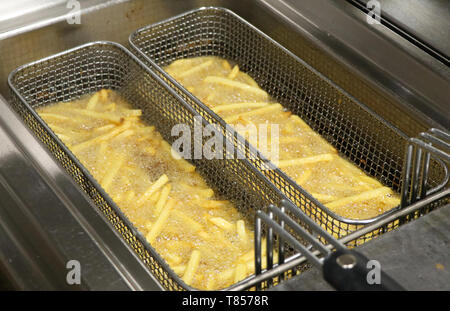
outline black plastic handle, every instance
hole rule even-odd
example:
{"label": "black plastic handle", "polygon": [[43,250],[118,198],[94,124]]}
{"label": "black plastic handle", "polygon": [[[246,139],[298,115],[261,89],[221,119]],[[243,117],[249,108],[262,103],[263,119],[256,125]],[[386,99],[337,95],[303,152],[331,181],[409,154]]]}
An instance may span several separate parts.
{"label": "black plastic handle", "polygon": [[377,262],[369,263],[369,259],[354,250],[335,251],[326,258],[325,258],[323,266],[323,275],[325,280],[337,290],[352,291],[402,291],[405,289],[381,270]]}

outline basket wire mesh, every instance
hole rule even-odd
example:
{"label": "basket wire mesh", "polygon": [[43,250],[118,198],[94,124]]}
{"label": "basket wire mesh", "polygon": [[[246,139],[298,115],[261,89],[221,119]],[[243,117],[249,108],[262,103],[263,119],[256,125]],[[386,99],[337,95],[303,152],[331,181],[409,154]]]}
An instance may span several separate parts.
{"label": "basket wire mesh", "polygon": [[[149,244],[92,176],[38,115],[34,110],[39,107],[60,102],[72,101],[101,89],[113,89],[135,108],[143,110],[143,119],[156,127],[167,142],[172,143],[175,138],[171,136],[171,130],[175,124],[186,124],[192,129],[200,116],[155,74],[146,68],[142,62],[120,45],[110,42],[93,42],[21,67],[10,74],[9,81],[12,97],[12,104],[25,123],[56,158],[61,165],[92,200],[96,206],[150,270],[166,290],[194,290],[175,274],[161,257]],[[226,159],[220,160],[197,159],[192,161],[201,175],[215,192],[234,203],[243,216],[252,221],[255,211],[269,204],[275,203],[287,198],[277,189],[257,170],[245,159]],[[199,138],[202,145],[206,138],[192,135],[192,146]],[[206,120],[200,119],[203,125],[207,124]]]}
{"label": "basket wire mesh", "polygon": [[[314,130],[321,135],[329,142],[345,157],[376,179],[397,192],[401,191],[404,156],[408,138],[400,131],[374,113],[314,69],[247,22],[229,10],[221,8],[209,7],[194,10],[158,23],[141,28],[131,35],[129,41],[131,46],[143,60],[184,98],[188,98],[193,106],[207,121],[226,127],[225,122],[209,108],[190,93],[161,68],[178,59],[202,56],[219,56],[238,64],[240,69],[248,74],[274,99],[293,113],[298,115]],[[361,220],[348,219],[335,214],[319,202],[278,168],[270,169],[275,166],[258,153],[253,152],[254,148],[237,134],[227,134],[242,151],[252,159],[252,163],[268,177],[270,181],[309,216],[319,223],[336,237],[340,238],[396,211],[399,207],[371,219]],[[433,160],[430,165],[428,187],[437,187],[445,172],[440,164]],[[399,223],[391,223],[382,230],[377,230],[358,239],[354,244],[360,244],[384,232],[397,227]]]}

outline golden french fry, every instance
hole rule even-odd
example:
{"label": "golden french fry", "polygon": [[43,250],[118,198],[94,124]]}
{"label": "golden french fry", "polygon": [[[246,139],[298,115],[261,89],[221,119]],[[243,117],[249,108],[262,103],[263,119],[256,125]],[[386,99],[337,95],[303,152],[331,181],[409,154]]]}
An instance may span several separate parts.
{"label": "golden french fry", "polygon": [[95,128],[94,131],[94,132],[103,131],[110,130],[116,127],[118,125],[112,124],[108,124],[100,127]]}
{"label": "golden french fry", "polygon": [[242,242],[245,243],[249,240],[248,239],[245,227],[245,222],[242,220],[238,220],[236,223],[237,232]]}
{"label": "golden french fry", "polygon": [[241,73],[241,75],[247,83],[248,84],[254,87],[260,88],[256,81],[247,74]]}
{"label": "golden french fry", "polygon": [[136,204],[138,207],[142,206],[145,202],[147,200],[151,197],[153,193],[157,191],[168,182],[168,178],[166,174],[163,174],[156,182],[151,185],[137,201]]}
{"label": "golden french fry", "polygon": [[73,139],[72,138],[66,135],[59,133],[55,132],[56,135],[65,143],[69,142]]}
{"label": "golden french fry", "polygon": [[241,117],[245,117],[258,115],[274,111],[275,110],[282,110],[282,106],[279,104],[270,104],[269,106],[253,110],[239,114],[236,114],[227,118],[223,118],[227,123],[231,123],[237,120]]}
{"label": "golden french fry", "polygon": [[75,108],[67,108],[67,112],[75,113],[76,114],[90,118],[96,119],[100,119],[112,122],[116,124],[118,124],[122,122],[123,117],[116,114],[114,114],[106,112],[99,112],[91,110]]}
{"label": "golden french fry", "polygon": [[239,66],[237,65],[235,65],[232,70],[227,77],[227,78],[232,80],[235,79],[239,72]]}
{"label": "golden french fry", "polygon": [[381,187],[376,189],[363,192],[359,194],[339,199],[335,201],[326,204],[327,207],[331,209],[340,207],[350,203],[354,203],[364,201],[370,200],[376,198],[382,197],[386,195],[393,194],[393,192],[390,188],[386,187]]}
{"label": "golden french fry", "polygon": [[312,192],[311,195],[321,202],[324,203],[325,203],[338,200],[339,198],[335,196]]}
{"label": "golden french fry", "polygon": [[94,109],[98,102],[100,95],[99,91],[98,93],[97,91],[89,100],[86,109],[90,110],[94,110]]}
{"label": "golden french fry", "polygon": [[114,137],[114,139],[121,140],[121,139],[125,139],[130,136],[136,133],[132,130],[128,129],[129,130],[126,130]]}
{"label": "golden french fry", "polygon": [[151,226],[151,230],[150,231],[146,236],[147,241],[151,244],[153,243],[156,238],[161,232],[172,210],[176,203],[177,202],[173,199],[169,199],[165,207],[154,224]]}
{"label": "golden french fry", "polygon": [[261,96],[265,98],[268,98],[268,93],[263,90],[259,88],[251,86],[250,85],[225,78],[216,76],[209,76],[204,79],[204,82],[209,83],[219,84],[225,86],[235,88],[257,95]]}
{"label": "golden french fry", "polygon": [[73,146],[71,149],[74,153],[79,152],[79,151],[84,149],[101,142],[106,141],[126,130],[130,127],[130,123],[128,122],[124,122],[121,126],[117,127],[116,126],[113,130],[81,143]]}
{"label": "golden french fry", "polygon": [[165,205],[167,201],[169,193],[170,193],[172,187],[171,184],[166,184],[161,191],[161,194],[155,207],[155,215],[159,215],[162,209]]}
{"label": "golden french fry", "polygon": [[228,61],[224,60],[222,63],[222,67],[227,70],[231,70],[231,67]]}
{"label": "golden french fry", "polygon": [[209,60],[190,69],[182,73],[177,76],[179,78],[184,78],[188,76],[198,72],[210,66],[213,62],[212,60]]}
{"label": "golden french fry", "polygon": [[106,175],[103,179],[101,183],[100,183],[107,193],[109,187],[111,184],[114,178],[117,174],[121,167],[125,161],[125,159],[123,156],[119,156],[109,165],[109,169]]}
{"label": "golden french fry", "polygon": [[227,281],[232,278],[233,278],[235,273],[235,269],[233,268],[222,271],[217,276],[217,277],[220,281],[225,282],[223,281]]}
{"label": "golden french fry", "polygon": [[322,154],[320,155],[303,158],[292,159],[286,160],[279,160],[277,166],[280,168],[291,166],[311,164],[326,161],[324,162],[332,161],[335,155],[331,154]]}
{"label": "golden french fry", "polygon": [[182,279],[188,285],[192,283],[195,274],[200,262],[201,256],[201,255],[200,251],[196,250],[194,250],[191,254],[191,255]]}
{"label": "golden french fry", "polygon": [[235,226],[235,225],[231,223],[220,217],[212,217],[208,219],[210,222],[223,229],[229,231],[234,230]]}
{"label": "golden french fry", "polygon": [[171,267],[174,272],[179,275],[182,275],[186,270],[186,266],[184,265],[176,265],[178,266],[173,266]]}
{"label": "golden french fry", "polygon": [[214,195],[214,191],[212,189],[208,188],[204,189],[199,187],[191,186],[185,183],[180,183],[180,186],[190,191],[194,194],[199,196],[203,198],[209,198],[213,196]]}
{"label": "golden french fry", "polygon": [[[170,253],[166,253],[164,256],[165,260],[166,258],[168,262],[169,260],[169,264],[173,265],[177,265],[181,263],[183,259],[179,256],[175,254]],[[182,274],[184,272],[183,270]]]}
{"label": "golden french fry", "polygon": [[204,208],[210,209],[214,209],[222,207],[230,202],[225,200],[218,201],[220,200],[211,200],[197,199],[193,201],[197,204]]}
{"label": "golden french fry", "polygon": [[44,120],[49,119],[54,119],[63,121],[67,121],[71,119],[70,118],[66,116],[55,113],[39,113],[39,116],[43,118]]}

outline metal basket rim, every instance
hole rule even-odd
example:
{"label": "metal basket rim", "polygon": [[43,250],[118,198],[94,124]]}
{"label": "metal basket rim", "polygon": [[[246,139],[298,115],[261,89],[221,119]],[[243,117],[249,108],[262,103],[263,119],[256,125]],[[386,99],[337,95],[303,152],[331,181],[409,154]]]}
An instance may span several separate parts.
{"label": "metal basket rim", "polygon": [[[160,72],[165,78],[169,80],[181,90],[184,94],[194,101],[221,125],[225,127],[227,123],[219,116],[201,101],[187,90],[177,81],[145,54],[134,42],[134,38],[142,32],[152,28],[201,11],[210,10],[221,11],[231,15],[266,39],[292,57],[328,83],[334,88],[356,103],[364,110],[404,138],[409,138],[403,132],[379,116],[368,107],[359,101],[340,87],[336,85],[328,78],[294,54],[272,39],[267,35],[238,15],[229,9],[220,7],[215,7],[211,6],[194,9],[158,22],[140,28],[134,32],[129,37],[129,44],[133,49]],[[395,213],[400,207],[400,205],[393,208],[377,216],[366,219],[353,219],[344,217],[337,214],[329,209],[310,194],[271,162],[262,155],[258,155],[263,162],[270,164],[279,175],[298,191],[304,195],[322,210],[333,218],[341,222],[351,225],[366,225]],[[248,141],[242,138],[246,146],[252,146]],[[241,137],[237,132],[237,137]],[[255,150],[258,149],[251,147]]]}

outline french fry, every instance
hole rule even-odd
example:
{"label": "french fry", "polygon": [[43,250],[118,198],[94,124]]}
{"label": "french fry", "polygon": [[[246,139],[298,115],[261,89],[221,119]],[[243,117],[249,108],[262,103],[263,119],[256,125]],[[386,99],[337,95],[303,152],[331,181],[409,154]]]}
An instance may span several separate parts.
{"label": "french fry", "polygon": [[49,124],[50,128],[55,132],[56,135],[56,132],[61,133],[71,138],[79,138],[88,137],[89,135],[89,133],[84,133],[72,130],[58,126],[53,124]]}
{"label": "french fry", "polygon": [[106,89],[101,89],[98,93],[99,95],[99,99],[102,101],[106,101],[108,98],[108,96],[110,92],[111,91]]}
{"label": "french fry", "polygon": [[245,227],[245,223],[243,220],[239,220],[236,222],[236,226],[237,232],[240,238],[243,243],[247,243],[248,242],[248,238]]}
{"label": "french fry", "polygon": [[187,161],[183,159],[179,159],[181,160],[177,160],[178,165],[186,172],[194,172],[195,170],[195,166],[191,164]]}
{"label": "french fry", "polygon": [[237,120],[241,117],[253,116],[262,114],[276,110],[281,110],[282,106],[279,104],[271,104],[269,106],[252,110],[244,113],[234,115],[224,119],[227,123],[231,123]]}
{"label": "french fry", "polygon": [[195,251],[192,251],[191,255],[182,279],[187,284],[191,284],[194,278],[194,276],[199,265],[201,257],[201,252],[197,250],[193,250]]}
{"label": "french fry", "polygon": [[321,202],[324,203],[325,203],[338,200],[339,198],[335,196],[312,192],[311,195]]}
{"label": "french fry", "polygon": [[339,199],[335,201],[326,204],[327,207],[331,209],[337,208],[345,205],[351,203],[355,203],[381,197],[386,195],[393,194],[393,192],[390,188],[386,187],[381,187],[376,189],[363,192],[359,194]]}
{"label": "french fry", "polygon": [[232,70],[227,77],[227,78],[232,80],[235,79],[239,72],[239,66],[237,65],[235,65]]}
{"label": "french fry", "polygon": [[162,209],[165,205],[167,201],[169,194],[171,190],[172,186],[171,184],[166,184],[161,191],[161,194],[155,207],[155,215],[159,215]]}
{"label": "french fry", "polygon": [[101,93],[97,92],[90,98],[86,107],[86,109],[90,110],[94,110],[96,106],[97,105],[99,100],[100,94]]}
{"label": "french fry", "polygon": [[113,130],[101,135],[73,146],[71,149],[75,153],[80,151],[91,146],[101,142],[106,141],[126,130],[130,127],[130,123],[128,122],[124,122],[121,126],[117,127],[116,126]]}
{"label": "french fry", "polygon": [[116,103],[113,103],[109,104],[109,105],[105,107],[105,110],[113,112],[115,112],[117,107]]}
{"label": "french fry", "polygon": [[140,109],[128,109],[123,111],[123,116],[128,117],[138,117],[142,115],[142,110]]}
{"label": "french fry", "polygon": [[176,265],[178,266],[173,266],[171,267],[174,272],[179,275],[180,275],[184,274],[186,270],[186,266],[184,265]]}
{"label": "french fry", "polygon": [[228,61],[224,60],[222,63],[222,67],[227,70],[231,70],[231,67]]}
{"label": "french fry", "polygon": [[324,162],[332,161],[334,157],[333,158],[333,154],[322,154],[320,155],[303,158],[292,159],[286,160],[281,160],[279,161],[277,166],[280,168],[299,165],[299,166],[303,165],[316,163],[320,162]]}
{"label": "french fry", "polygon": [[55,133],[63,142],[64,140],[64,143],[70,142],[73,138],[71,138],[71,137],[64,134],[59,133]]}
{"label": "french fry", "polygon": [[256,81],[247,74],[241,73],[242,78],[243,77],[247,84],[248,84],[254,87],[260,88]]}
{"label": "french fry", "polygon": [[229,269],[227,269],[221,272],[217,275],[217,279],[218,279],[222,282],[226,282],[232,278],[233,278],[235,273],[235,269],[233,268]]}
{"label": "french fry", "polygon": [[148,188],[141,196],[137,201],[136,204],[138,207],[142,206],[145,202],[147,200],[151,197],[153,193],[157,191],[168,182],[168,178],[166,174],[163,174],[163,175],[159,177],[160,178]]}
{"label": "french fry", "polygon": [[127,130],[126,130],[114,137],[115,140],[121,140],[125,139],[130,136],[135,134],[135,132],[133,130],[129,129]]}
{"label": "french fry", "polygon": [[175,254],[170,253],[166,253],[164,257],[169,261],[169,264],[173,265],[177,265],[181,263],[183,259],[179,256]]}
{"label": "french fry", "polygon": [[122,122],[123,117],[116,114],[114,114],[106,112],[99,112],[91,110],[75,108],[67,108],[67,112],[71,112],[76,114],[90,118],[97,119],[101,119],[112,122],[116,124],[118,124]]}
{"label": "french fry", "polygon": [[357,176],[356,178],[360,181],[365,183],[371,186],[376,187],[380,187],[383,185],[380,182],[373,178],[368,176]]}
{"label": "french fry", "polygon": [[184,78],[188,76],[198,72],[212,65],[213,61],[211,60],[210,60],[203,63],[193,67],[190,69],[178,75],[178,78]]}
{"label": "french fry", "polygon": [[[287,137],[280,137],[279,142],[280,140],[280,143],[288,144],[291,143],[295,143],[304,142],[305,139],[303,137],[295,136],[291,136]],[[304,146],[301,147],[304,148]]]}
{"label": "french fry", "polygon": [[230,231],[235,229],[235,225],[220,217],[212,217],[208,219],[210,222],[223,229],[227,231]]}
{"label": "french fry", "polygon": [[155,191],[150,197],[148,200],[148,203],[149,201],[150,205],[152,205],[156,204],[156,203],[159,199],[161,192],[159,191]]}
{"label": "french fry", "polygon": [[43,118],[45,120],[50,119],[54,119],[63,121],[67,121],[71,119],[70,118],[66,116],[55,113],[39,113],[39,116]]}
{"label": "french fry", "polygon": [[125,158],[121,156],[119,156],[109,165],[109,169],[106,175],[103,179],[101,183],[100,183],[106,192],[107,192],[109,187],[123,164],[125,162]]}
{"label": "french fry", "polygon": [[108,124],[101,127],[98,127],[94,129],[94,132],[103,131],[111,130],[112,129],[116,127],[116,125],[114,124]]}
{"label": "french fry", "polygon": [[268,93],[263,90],[259,88],[251,86],[250,85],[225,78],[216,76],[209,76],[204,79],[204,82],[209,83],[218,84],[229,87],[234,88],[240,89],[240,90],[244,91],[267,98],[268,98]]}
{"label": "french fry", "polygon": [[183,182],[181,182],[180,185],[181,186],[192,193],[199,196],[203,198],[209,198],[213,196],[214,195],[214,191],[212,189],[208,188],[203,188],[192,186],[189,185]]}
{"label": "french fry", "polygon": [[151,244],[153,243],[156,238],[161,232],[173,208],[177,202],[173,199],[169,199],[165,207],[157,219],[155,223],[151,226],[151,230],[150,231],[146,236],[147,241]]}
{"label": "french fry", "polygon": [[289,118],[290,118],[291,121],[293,121],[293,123],[300,126],[303,130],[308,130],[306,131],[311,132],[312,130],[308,124],[297,115],[292,114]]}
{"label": "french fry", "polygon": [[220,208],[229,203],[229,201],[223,200],[211,200],[197,199],[193,201],[197,204],[204,208],[211,209],[215,209]]}

